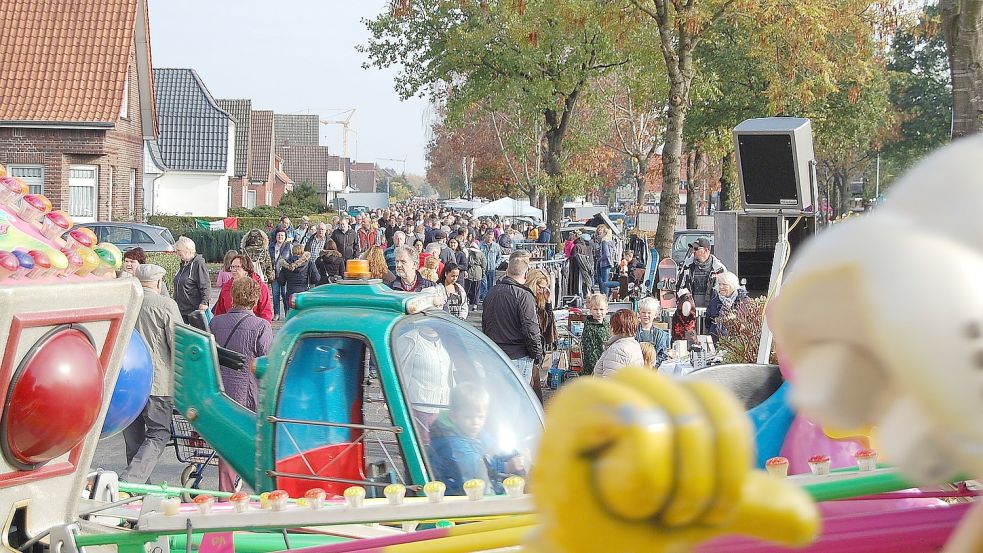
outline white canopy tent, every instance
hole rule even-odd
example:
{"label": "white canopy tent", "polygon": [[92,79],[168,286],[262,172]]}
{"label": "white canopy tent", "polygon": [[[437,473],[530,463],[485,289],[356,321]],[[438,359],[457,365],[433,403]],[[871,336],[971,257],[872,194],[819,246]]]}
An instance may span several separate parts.
{"label": "white canopy tent", "polygon": [[470,201],[462,199],[454,199],[452,200],[448,200],[443,203],[444,206],[450,209],[457,210],[463,210],[470,211],[478,208],[485,204],[479,201]]}
{"label": "white canopy tent", "polygon": [[473,214],[478,217],[505,216],[527,216],[542,219],[543,215],[542,210],[531,206],[528,200],[516,200],[509,197],[504,197],[474,209]]}

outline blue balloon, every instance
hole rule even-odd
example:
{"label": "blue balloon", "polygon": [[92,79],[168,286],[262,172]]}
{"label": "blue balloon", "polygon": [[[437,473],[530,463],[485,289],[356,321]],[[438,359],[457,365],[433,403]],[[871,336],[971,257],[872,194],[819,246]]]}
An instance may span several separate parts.
{"label": "blue balloon", "polygon": [[153,364],[149,348],[139,333],[134,329],[124,355],[121,367],[100,436],[100,438],[107,438],[120,432],[133,422],[143,410],[149,398],[153,380]]}

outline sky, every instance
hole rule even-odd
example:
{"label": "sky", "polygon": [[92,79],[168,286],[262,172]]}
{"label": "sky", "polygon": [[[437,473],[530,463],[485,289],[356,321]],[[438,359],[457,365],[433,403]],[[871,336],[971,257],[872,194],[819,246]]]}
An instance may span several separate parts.
{"label": "sky", "polygon": [[[384,0],[149,0],[152,57],[154,68],[194,68],[215,98],[251,98],[253,108],[289,114],[302,113],[318,114],[323,119],[343,119],[342,110],[357,109],[351,121],[350,152],[355,161],[372,162],[401,171],[404,163],[382,158],[405,159],[406,173],[425,173],[425,153],[431,109],[428,101],[416,97],[402,102],[392,86],[396,70],[361,69],[367,57],[355,50],[356,44],[366,44],[369,35],[361,19],[374,17],[390,4]],[[342,126],[321,125],[321,141],[334,156],[342,153]]]}

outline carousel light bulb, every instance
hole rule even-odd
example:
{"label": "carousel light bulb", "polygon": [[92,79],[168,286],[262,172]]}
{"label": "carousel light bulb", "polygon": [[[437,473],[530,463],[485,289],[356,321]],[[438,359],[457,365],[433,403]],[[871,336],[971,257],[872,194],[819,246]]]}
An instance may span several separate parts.
{"label": "carousel light bulb", "polygon": [[320,488],[314,488],[307,491],[304,496],[312,510],[318,510],[321,508],[326,497],[326,492]]}
{"label": "carousel light bulb", "polygon": [[430,503],[439,503],[443,501],[444,495],[446,490],[446,486],[443,482],[437,481],[431,481],[424,485],[424,492]]}
{"label": "carousel light bulb", "polygon": [[384,489],[384,494],[388,500],[390,505],[401,505],[405,497],[406,489],[404,485],[396,483],[388,485]]}
{"label": "carousel light bulb", "polygon": [[503,481],[503,486],[505,489],[508,496],[512,498],[522,497],[525,487],[525,479],[519,476],[514,476],[514,475],[507,478]]}
{"label": "carousel light bulb", "polygon": [[229,499],[237,513],[247,512],[248,510],[250,498],[248,493],[241,491],[231,494]]}
{"label": "carousel light bulb", "polygon": [[283,490],[275,490],[268,493],[269,504],[273,511],[281,511],[286,510],[288,499],[289,501],[289,493]]}
{"label": "carousel light bulb", "polygon": [[484,495],[486,483],[483,479],[470,479],[464,483],[463,488],[469,500],[474,501],[480,500]]}
{"label": "carousel light bulb", "polygon": [[181,503],[179,499],[175,497],[169,497],[161,500],[161,505],[163,512],[165,516],[173,516],[178,515]]}
{"label": "carousel light bulb", "polygon": [[364,504],[366,492],[364,488],[360,486],[351,486],[344,491],[344,495],[347,505],[351,508],[361,508]]}
{"label": "carousel light bulb", "polygon": [[215,502],[214,497],[206,494],[202,494],[204,495],[199,495],[194,498],[194,502],[198,509],[201,514],[206,515],[211,513],[212,506]]}

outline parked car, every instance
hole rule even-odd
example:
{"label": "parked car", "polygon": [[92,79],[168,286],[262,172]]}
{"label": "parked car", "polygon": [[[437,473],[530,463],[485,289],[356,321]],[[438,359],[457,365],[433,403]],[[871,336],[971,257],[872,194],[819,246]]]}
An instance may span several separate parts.
{"label": "parked car", "polygon": [[141,223],[123,222],[94,222],[92,223],[82,223],[77,226],[90,228],[96,235],[99,242],[108,242],[114,244],[123,252],[139,247],[148,252],[173,252],[175,240],[168,228]]}
{"label": "parked car", "polygon": [[688,230],[675,230],[672,251],[672,259],[680,266],[689,254],[689,245],[700,238],[706,238],[710,243],[712,253],[714,242],[714,231],[706,230],[686,229]]}

